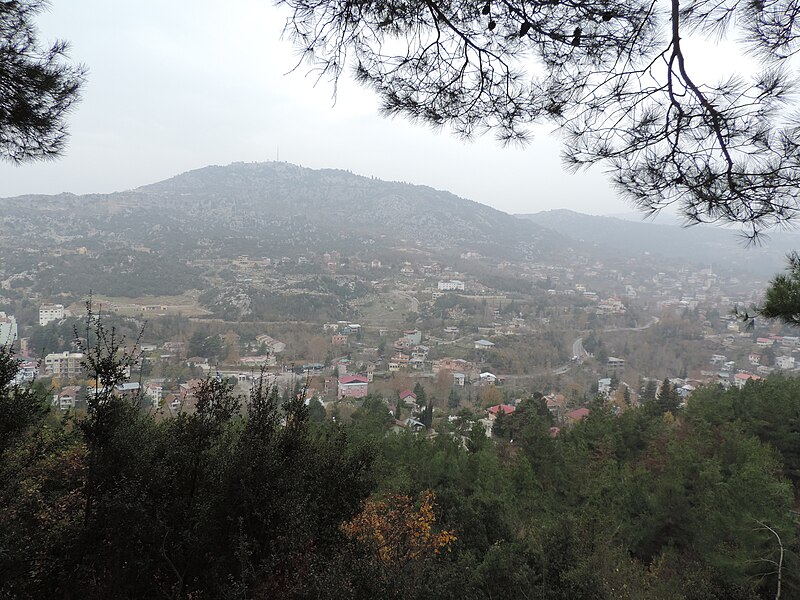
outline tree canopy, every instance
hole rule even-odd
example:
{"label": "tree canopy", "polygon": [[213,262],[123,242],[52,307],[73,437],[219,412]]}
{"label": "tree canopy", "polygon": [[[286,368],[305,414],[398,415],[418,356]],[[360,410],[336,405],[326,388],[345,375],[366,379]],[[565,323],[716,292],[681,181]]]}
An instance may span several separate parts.
{"label": "tree canopy", "polygon": [[[448,125],[464,137],[490,131],[506,143],[526,139],[533,124],[554,123],[564,132],[566,164],[575,168],[603,162],[621,191],[643,210],[652,212],[674,204],[690,222],[728,222],[741,224],[751,235],[797,216],[797,193],[800,176],[797,121],[786,109],[792,82],[787,68],[797,49],[799,1],[793,0],[691,0],[665,0],[558,2],[551,0],[425,0],[374,2],[355,0],[279,0],[292,10],[285,31],[318,72],[335,80],[351,66],[358,80],[379,92],[385,114],[400,114],[434,126]],[[727,35],[740,41],[740,47],[761,61],[757,73],[720,74],[720,82],[702,81],[697,72],[701,57],[688,55],[684,42],[687,37],[720,38]]]}
{"label": "tree canopy", "polygon": [[79,98],[79,93],[85,77],[84,66],[71,64],[66,60],[68,43],[58,40],[47,46],[40,45],[32,19],[47,6],[46,0],[2,0],[0,4],[0,158],[18,163],[55,157],[63,151],[67,136],[65,116]]}

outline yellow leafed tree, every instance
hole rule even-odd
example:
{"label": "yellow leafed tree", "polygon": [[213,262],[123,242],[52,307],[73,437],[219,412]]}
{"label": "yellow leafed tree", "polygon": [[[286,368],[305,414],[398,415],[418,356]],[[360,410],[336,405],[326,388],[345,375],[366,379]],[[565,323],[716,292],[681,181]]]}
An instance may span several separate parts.
{"label": "yellow leafed tree", "polygon": [[411,496],[395,494],[366,502],[361,513],[343,525],[344,532],[350,537],[370,547],[376,560],[388,565],[401,566],[411,561],[424,558],[450,550],[452,544],[457,538],[453,531],[439,530],[436,526],[436,517],[434,512],[435,494],[431,491],[426,491],[421,494],[419,502],[415,503]]}

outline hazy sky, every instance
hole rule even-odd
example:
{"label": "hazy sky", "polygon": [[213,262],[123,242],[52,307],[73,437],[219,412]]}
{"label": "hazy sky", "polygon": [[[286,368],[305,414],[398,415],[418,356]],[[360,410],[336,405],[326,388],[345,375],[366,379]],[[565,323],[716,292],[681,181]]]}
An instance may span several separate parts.
{"label": "hazy sky", "polygon": [[17,167],[0,162],[0,196],[68,191],[78,193],[121,191],[161,180],[187,170],[238,161],[265,161],[279,159],[314,168],[343,168],[363,175],[428,185],[510,212],[533,212],[554,208],[565,208],[595,214],[630,212],[630,207],[619,199],[599,168],[574,176],[561,167],[558,141],[544,131],[525,149],[503,148],[491,137],[468,143],[401,119],[387,119],[378,115],[376,96],[348,81],[341,81],[335,106],[332,100],[333,88],[326,80],[317,84],[304,67],[287,75],[298,59],[289,43],[279,39],[285,14],[265,0],[179,0],[124,3],[95,0],[53,0],[50,12],[39,19],[43,39],[64,38],[72,43],[71,57],[88,65],[89,75],[83,100],[71,116],[71,140],[65,156],[56,161]]}

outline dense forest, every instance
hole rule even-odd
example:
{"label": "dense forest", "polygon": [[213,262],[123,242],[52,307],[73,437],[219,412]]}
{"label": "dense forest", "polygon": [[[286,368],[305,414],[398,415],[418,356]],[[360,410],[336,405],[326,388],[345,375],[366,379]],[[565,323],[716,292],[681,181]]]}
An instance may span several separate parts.
{"label": "dense forest", "polygon": [[735,390],[701,389],[684,409],[668,411],[664,402],[652,401],[617,415],[597,400],[588,418],[554,436],[549,412],[535,396],[496,422],[492,439],[480,427],[438,436],[390,432],[391,414],[382,398],[368,397],[346,425],[326,418],[317,402],[308,407],[295,393],[256,385],[246,400],[238,399],[229,383],[210,378],[198,390],[197,411],[167,418],[152,415],[113,391],[130,359],[101,328],[86,364],[100,382],[85,415],[55,415],[40,388],[14,385],[17,361],[7,349],[0,355],[0,598],[372,598],[715,599],[800,598],[797,507],[800,488],[800,381],[776,377]]}

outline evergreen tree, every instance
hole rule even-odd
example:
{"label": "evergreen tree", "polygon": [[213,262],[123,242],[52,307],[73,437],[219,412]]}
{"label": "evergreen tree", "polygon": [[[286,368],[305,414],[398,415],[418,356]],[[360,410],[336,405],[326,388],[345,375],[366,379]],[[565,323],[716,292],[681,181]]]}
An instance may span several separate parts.
{"label": "evergreen tree", "polygon": [[65,117],[79,97],[84,82],[86,70],[83,66],[73,66],[65,62],[69,44],[57,40],[47,47],[41,47],[33,18],[47,8],[47,3],[42,0],[19,0],[0,3],[0,56],[3,62],[0,71],[0,158],[18,163],[27,161],[53,158],[63,151],[67,137]]}
{"label": "evergreen tree", "polygon": [[416,397],[416,401],[419,406],[425,406],[427,402],[427,398],[425,390],[423,386],[418,382],[417,382],[413,388],[413,392]]}
{"label": "evergreen tree", "polygon": [[427,429],[431,429],[433,420],[433,405],[431,401],[429,401],[422,412],[420,420]]}
{"label": "evergreen tree", "polygon": [[460,405],[460,397],[458,393],[454,387],[451,387],[448,397],[448,408],[453,410],[457,409]]}
{"label": "evergreen tree", "polygon": [[655,405],[659,413],[663,414],[667,412],[675,413],[679,408],[681,400],[676,388],[669,381],[666,377],[662,383]]}
{"label": "evergreen tree", "polygon": [[655,401],[658,389],[658,382],[654,379],[647,379],[640,391],[640,399],[642,404],[645,404],[649,402]]}

